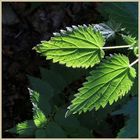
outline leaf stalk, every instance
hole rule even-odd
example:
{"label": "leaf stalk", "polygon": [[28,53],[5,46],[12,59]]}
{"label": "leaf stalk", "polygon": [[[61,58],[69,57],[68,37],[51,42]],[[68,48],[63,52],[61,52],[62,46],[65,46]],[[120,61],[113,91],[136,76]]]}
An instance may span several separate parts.
{"label": "leaf stalk", "polygon": [[122,46],[114,46],[110,47],[112,46],[108,47],[103,47],[103,49],[115,49],[124,48],[128,48],[132,46],[130,45],[126,45]]}
{"label": "leaf stalk", "polygon": [[137,59],[129,65],[131,67],[136,64],[139,60],[140,59]]}

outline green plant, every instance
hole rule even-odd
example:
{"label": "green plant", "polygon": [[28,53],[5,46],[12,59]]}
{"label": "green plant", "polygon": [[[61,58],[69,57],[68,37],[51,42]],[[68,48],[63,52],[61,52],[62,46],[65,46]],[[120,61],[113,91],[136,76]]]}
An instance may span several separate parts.
{"label": "green plant", "polygon": [[[55,65],[51,65],[51,70],[47,70],[43,68],[40,68],[41,74],[41,79],[30,76],[28,76],[32,89],[28,88],[30,95],[30,99],[32,103],[33,107],[32,109],[33,111],[33,119],[31,120],[27,120],[23,122],[18,124],[13,128],[7,130],[8,132],[18,134],[17,136],[22,137],[34,137],[41,138],[45,137],[49,138],[66,137],[94,137],[94,136],[89,128],[84,127],[76,117],[72,116],[66,119],[64,118],[66,109],[64,95],[62,94],[64,86],[66,86],[72,82],[72,81],[77,79],[88,72],[81,70],[66,69],[63,67]],[[73,76],[76,72],[77,74],[75,77],[71,77],[72,74]]]}
{"label": "green plant", "polygon": [[[73,26],[72,28],[68,27],[66,31],[62,30],[61,29],[61,33],[55,33],[51,40],[42,42],[34,48],[37,52],[46,57],[46,59],[53,59],[53,62],[58,62],[61,64],[66,64],[66,66],[75,68],[80,67],[84,68],[93,67],[94,65],[99,63],[105,54],[105,50],[112,49],[127,48],[133,50],[135,55],[137,56],[138,44],[136,39],[131,37],[130,35],[126,35],[120,34],[124,40],[128,45],[103,47],[105,44],[105,39],[100,28],[96,29],[95,30],[94,25]],[[72,105],[69,106],[66,115],[66,117],[71,114],[86,112],[92,110],[94,107],[96,111],[101,107],[105,107],[109,103],[110,105],[114,102],[126,95],[131,88],[133,84],[134,79],[136,76],[136,71],[132,66],[138,62],[138,59],[131,63],[129,62],[129,58],[122,54],[116,54],[109,56],[102,62],[95,69],[90,72],[90,76],[86,78],[87,82],[84,83],[82,88],[80,88],[78,93],[75,95],[75,99],[72,101]]]}
{"label": "green plant", "polygon": [[[126,8],[129,9],[129,5],[118,3],[110,4],[109,2],[108,7],[112,7],[107,11],[103,6],[98,9],[102,12],[101,8],[106,10],[102,13],[108,15],[110,12],[111,19],[106,22],[92,25],[81,25],[69,27],[66,27],[66,30],[60,30],[60,33],[54,33],[54,36],[48,41],[43,41],[32,49],[34,49],[48,60],[52,59],[54,63],[58,62],[61,64],[65,64],[69,69],[62,66],[52,65],[50,70],[48,70],[41,68],[41,79],[29,76],[30,83],[33,90],[29,90],[34,112],[33,116],[33,120],[23,122],[19,124],[14,128],[8,131],[18,133],[19,135],[39,137],[95,137],[94,132],[104,136],[109,133],[113,135],[110,126],[106,121],[107,115],[109,112],[112,116],[122,114],[127,117],[126,118],[125,126],[119,130],[116,137],[137,137],[138,132],[137,131],[137,88],[137,74],[138,50],[137,27],[136,21],[138,16],[133,17],[133,14],[122,10]],[[82,75],[86,76],[87,81],[83,83],[83,87],[79,88],[77,94],[72,90],[69,92],[74,93],[76,98],[72,99],[72,104],[68,107],[67,111],[65,110],[67,105],[65,99],[63,89],[74,81],[82,77]],[[131,29],[130,23],[125,21],[134,21]],[[118,14],[115,10],[118,6],[120,10]],[[125,20],[119,18],[122,13]],[[73,116],[75,113],[82,114]],[[134,110],[130,111],[132,105]],[[129,98],[129,95],[136,97]],[[133,131],[129,129],[133,126]],[[116,23],[118,21],[123,24]],[[91,76],[87,76],[89,72]],[[123,106],[121,110],[119,106]],[[111,44],[117,44],[114,46]],[[69,99],[72,97],[66,97]],[[27,130],[27,134],[24,130]],[[104,128],[101,126],[104,125]]]}

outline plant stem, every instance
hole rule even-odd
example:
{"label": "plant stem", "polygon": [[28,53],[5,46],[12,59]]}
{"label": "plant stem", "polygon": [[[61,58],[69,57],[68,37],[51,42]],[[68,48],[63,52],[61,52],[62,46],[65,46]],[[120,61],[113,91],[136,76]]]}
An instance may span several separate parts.
{"label": "plant stem", "polygon": [[124,48],[128,48],[132,46],[130,45],[126,45],[122,46],[114,46],[110,47],[112,46],[108,47],[103,47],[103,49],[113,49]]}
{"label": "plant stem", "polygon": [[137,59],[129,65],[130,67],[137,63],[139,60],[140,59]]}

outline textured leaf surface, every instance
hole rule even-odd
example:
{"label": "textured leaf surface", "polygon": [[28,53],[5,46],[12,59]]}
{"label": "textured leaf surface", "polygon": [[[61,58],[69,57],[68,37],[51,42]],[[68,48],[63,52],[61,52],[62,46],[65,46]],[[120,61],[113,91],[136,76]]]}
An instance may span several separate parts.
{"label": "textured leaf surface", "polygon": [[121,24],[114,22],[116,21],[110,20],[108,22],[104,23],[95,24],[94,26],[95,30],[100,31],[106,40],[110,40],[114,38],[116,34],[116,33],[122,30],[121,25]]}
{"label": "textured leaf surface", "polygon": [[[134,83],[129,93],[133,96],[139,95],[138,94],[138,76],[140,75],[137,74],[136,77],[134,81]],[[135,64],[134,67],[136,71],[136,73],[139,73],[138,72],[138,64]]]}
{"label": "textured leaf surface", "polygon": [[21,136],[27,136],[25,137],[30,136],[34,136],[34,132],[36,128],[36,127],[33,121],[31,120],[27,120],[29,121],[25,121],[21,123],[18,123],[16,126],[16,127],[9,129],[8,132],[17,134]]}
{"label": "textured leaf surface", "polygon": [[133,49],[134,54],[138,57],[138,40],[135,39],[137,38],[130,36],[132,35],[122,35],[123,38],[125,42],[129,45],[131,45],[130,49]]}
{"label": "textured leaf surface", "polygon": [[92,25],[86,26],[73,26],[72,28],[68,27],[66,31],[65,30],[61,30],[61,33],[55,33],[55,36],[51,38],[51,40],[42,42],[34,48],[37,52],[43,54],[41,55],[46,56],[46,59],[53,59],[53,62],[58,62],[62,64],[66,64],[66,66],[71,67],[83,67],[87,68],[91,66],[91,67],[100,62],[100,60],[104,57],[104,53],[102,49],[105,43],[105,41],[101,33],[97,31],[94,30]]}
{"label": "textured leaf surface", "polygon": [[126,3],[120,2],[115,2],[111,3],[109,2],[107,3],[102,3],[98,8],[99,11],[104,15],[110,17],[115,21],[121,23],[123,27],[124,27],[128,30],[126,31],[130,31],[131,34],[137,37],[138,35],[138,3],[136,2],[124,2]]}
{"label": "textured leaf surface", "polygon": [[32,103],[33,107],[37,107],[39,102],[39,98],[40,94],[37,92],[29,88],[28,88],[30,96],[30,99]]}
{"label": "textured leaf surface", "polygon": [[77,97],[72,101],[72,105],[69,106],[66,115],[67,116],[72,113],[72,114],[84,112],[92,110],[94,107],[96,111],[97,110],[101,107],[103,107],[104,108],[109,101],[110,106],[114,101],[116,101],[127,93],[130,89],[133,83],[133,81],[136,75],[135,69],[129,66],[129,61],[127,57],[123,55],[118,54],[120,55],[115,54],[115,55],[111,57],[107,57],[107,59],[102,63],[98,66],[96,70],[91,71],[91,76],[87,77],[87,82],[85,82],[83,87],[79,89],[79,93],[75,95]]}
{"label": "textured leaf surface", "polygon": [[126,122],[124,127],[120,130],[117,136],[117,137],[122,138],[131,138],[138,137],[138,99],[137,97],[133,97],[132,99],[119,110],[116,111],[112,113],[112,115],[125,114],[123,115],[128,116],[128,118]]}
{"label": "textured leaf surface", "polygon": [[[44,115],[48,115],[51,112],[52,108],[50,102],[50,101],[52,98],[54,94],[54,91],[50,84],[38,78],[32,77],[33,76],[28,76],[30,83],[31,86],[33,90],[28,92],[30,92],[30,96],[32,93],[35,97],[32,96],[31,101],[34,100],[37,104],[37,106],[46,114]],[[39,95],[37,94],[38,92],[39,94]],[[35,99],[32,99],[33,98]]]}
{"label": "textured leaf surface", "polygon": [[35,124],[38,128],[43,127],[47,125],[47,119],[43,112],[37,107],[35,109],[34,107],[33,114],[34,112],[33,119]]}

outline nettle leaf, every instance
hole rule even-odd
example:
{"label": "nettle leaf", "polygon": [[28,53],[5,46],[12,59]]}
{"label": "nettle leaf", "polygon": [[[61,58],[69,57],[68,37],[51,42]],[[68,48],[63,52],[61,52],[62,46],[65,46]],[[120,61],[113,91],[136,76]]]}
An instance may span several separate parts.
{"label": "nettle leaf", "polygon": [[110,18],[117,22],[121,23],[126,29],[128,31],[133,35],[137,37],[138,35],[138,3],[136,2],[124,2],[126,3],[122,2],[115,2],[111,3],[110,2],[106,3],[102,3],[101,5],[99,5],[97,10],[99,10],[103,16],[108,17],[106,18]]}
{"label": "nettle leaf", "polygon": [[34,136],[34,132],[36,129],[36,127],[33,121],[31,120],[27,120],[29,121],[25,121],[21,123],[18,123],[15,127],[8,130],[8,132],[17,134],[21,136],[27,136],[25,137],[30,136]]}
{"label": "nettle leaf", "polygon": [[38,138],[46,138],[47,137],[46,132],[46,130],[42,128],[38,129],[35,131],[35,137]]}
{"label": "nettle leaf", "polygon": [[121,24],[119,23],[114,22],[116,21],[110,20],[108,22],[104,23],[95,24],[94,27],[95,30],[100,31],[100,32],[104,37],[106,40],[111,40],[115,38],[116,33],[123,30],[123,28],[121,28]]}
{"label": "nettle leaf", "polygon": [[33,114],[34,112],[33,118],[35,125],[39,128],[41,128],[47,125],[47,121],[48,122],[46,117],[42,111],[37,107],[35,109],[34,107]]}
{"label": "nettle leaf", "polygon": [[126,102],[128,103],[124,105],[121,109],[114,112],[111,114],[114,115],[123,114],[128,117],[126,121],[125,126],[121,129],[120,130],[118,134],[117,135],[118,138],[131,138],[138,137],[138,99],[137,97],[133,97],[130,101]]}
{"label": "nettle leaf", "polygon": [[67,110],[63,109],[60,109],[60,111],[59,109],[57,113],[56,111],[56,114],[54,118],[54,119],[66,132],[69,137],[93,137],[93,135],[91,135],[90,130],[82,126],[81,126],[79,121],[75,116],[71,116],[67,118],[65,118],[65,111]]}
{"label": "nettle leaf", "polygon": [[72,28],[68,27],[67,26],[67,30],[61,30],[61,33],[55,33],[51,40],[47,41],[42,41],[41,44],[37,45],[38,46],[33,48],[37,51],[37,52],[43,54],[41,55],[46,56],[46,59],[53,59],[53,62],[58,62],[61,64],[66,64],[66,66],[76,68],[81,67],[86,68],[91,67],[100,62],[101,60],[104,56],[104,52],[102,49],[103,45],[104,47],[105,42],[104,38],[100,32],[94,30],[92,25],[87,26],[85,25],[81,26],[72,26]]}
{"label": "nettle leaf", "polygon": [[[30,83],[31,86],[33,90],[29,90],[30,94],[30,95],[32,98],[31,99],[33,106],[33,107],[37,105],[45,114],[45,115],[49,115],[49,114],[52,110],[51,103],[50,105],[50,100],[52,99],[54,94],[54,90],[53,89],[49,83],[38,78],[32,77],[33,76],[28,76]],[[35,95],[33,96],[32,97],[31,95]],[[33,98],[35,99],[32,99]]]}
{"label": "nettle leaf", "polygon": [[49,122],[49,123],[46,129],[46,134],[48,138],[59,138],[57,137],[62,138],[66,138],[67,137],[65,132],[57,123],[53,122]]}
{"label": "nettle leaf", "polygon": [[66,67],[63,65],[55,64],[51,63],[50,70],[44,68],[40,68],[41,75],[41,79],[46,81],[51,84],[51,85],[55,91],[54,91],[56,95],[56,93],[60,93],[66,86],[70,84],[74,81],[79,79],[80,78],[84,75],[86,75],[90,72],[89,71],[88,69],[77,68],[75,69]]}
{"label": "nettle leaf", "polygon": [[30,99],[32,103],[33,107],[34,107],[38,106],[39,100],[39,95],[40,97],[39,93],[29,88],[28,88],[30,96]]}
{"label": "nettle leaf", "polygon": [[69,106],[66,115],[67,116],[71,114],[80,113],[92,110],[94,107],[96,111],[97,110],[101,107],[105,107],[109,101],[110,106],[114,101],[116,101],[123,96],[128,93],[129,89],[130,90],[133,83],[135,76],[136,78],[136,73],[134,68],[132,68],[129,64],[129,59],[125,56],[120,54],[116,54],[111,57],[106,57],[108,58],[98,66],[96,70],[91,71],[91,76],[87,77],[87,82],[85,82],[83,87],[79,89],[79,93],[75,95],[77,97],[72,101],[72,105]]}
{"label": "nettle leaf", "polygon": [[138,55],[138,40],[135,39],[137,38],[130,36],[132,35],[122,35],[123,38],[125,42],[129,45],[131,45],[130,49],[133,49],[134,54],[138,57],[139,53]]}

